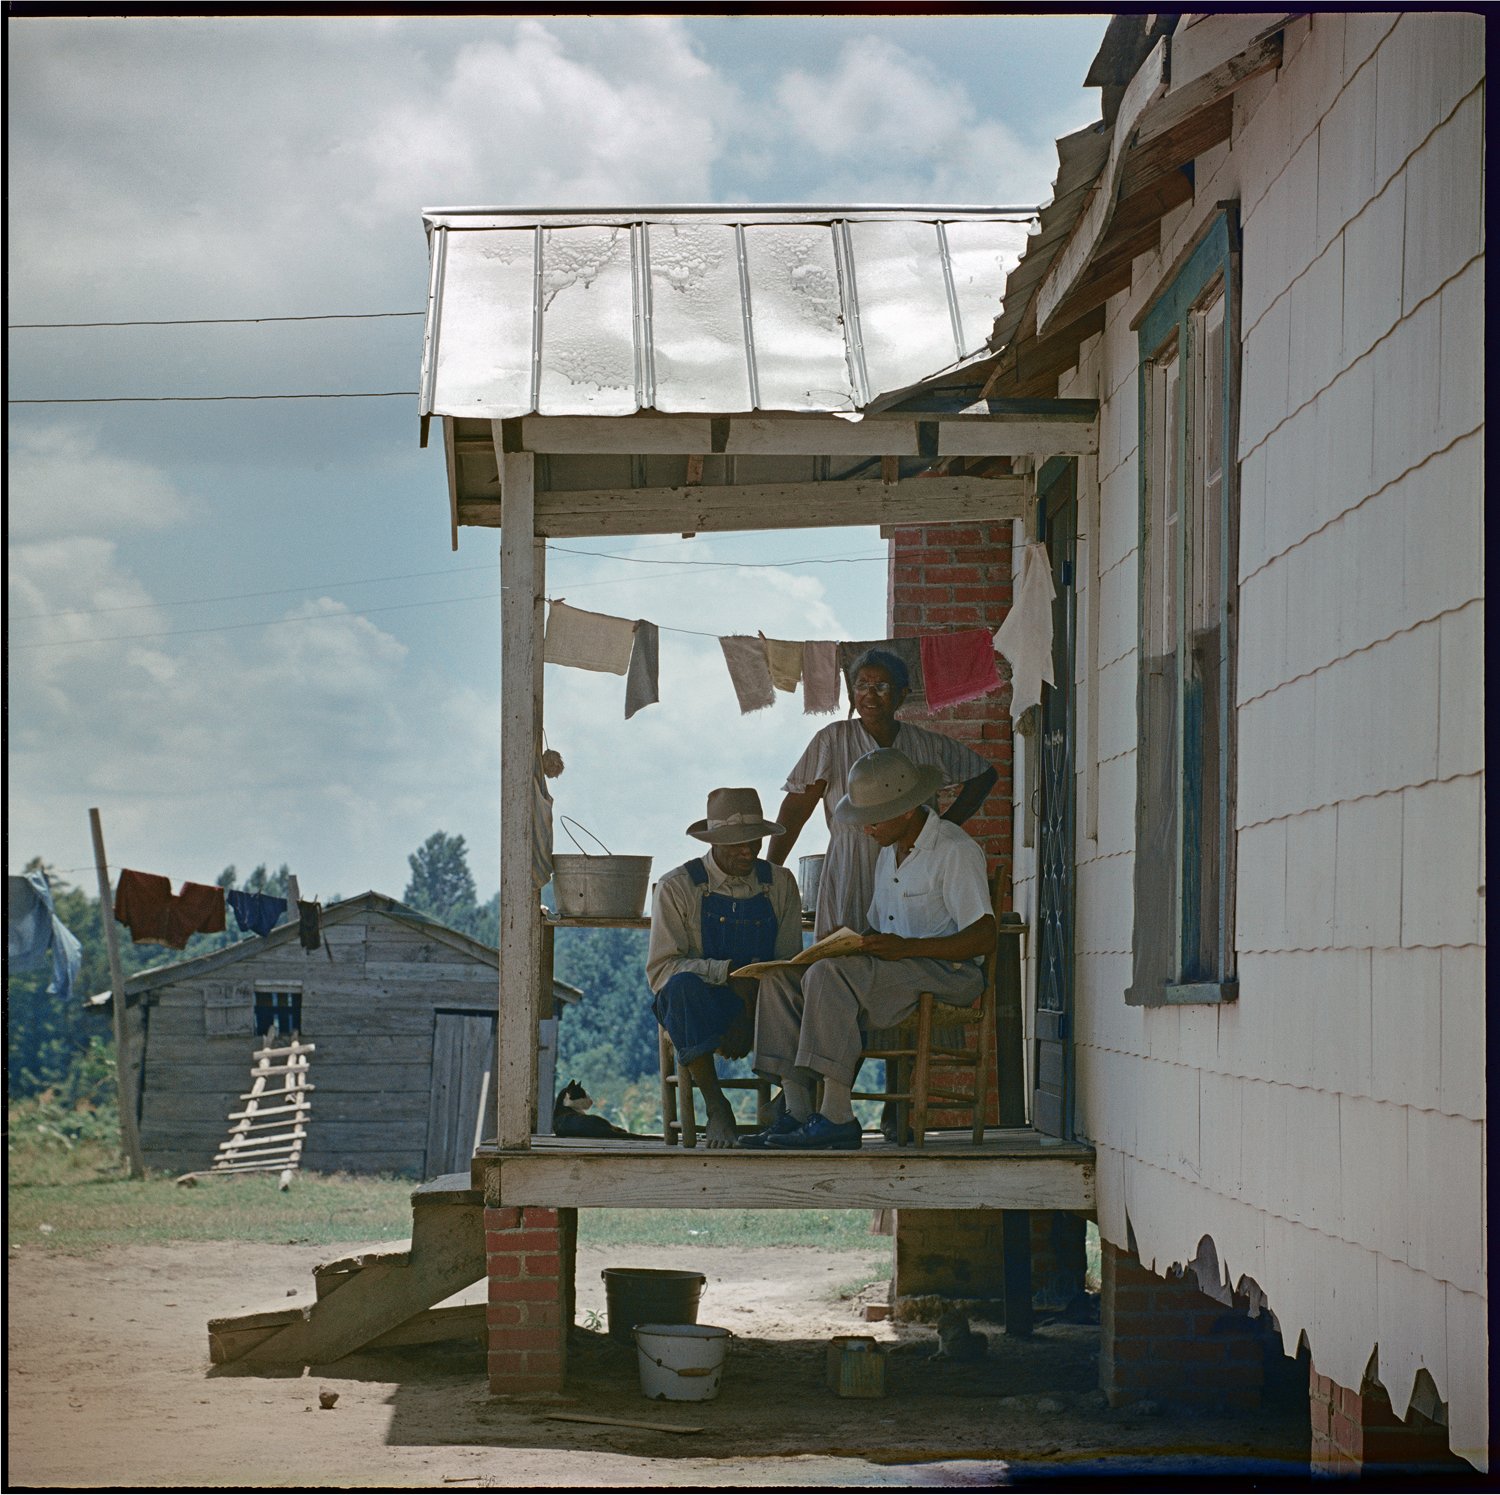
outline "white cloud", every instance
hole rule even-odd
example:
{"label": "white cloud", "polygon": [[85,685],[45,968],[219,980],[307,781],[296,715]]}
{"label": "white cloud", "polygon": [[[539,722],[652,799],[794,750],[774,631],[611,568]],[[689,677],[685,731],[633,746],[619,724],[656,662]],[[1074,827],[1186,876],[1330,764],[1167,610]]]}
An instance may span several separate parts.
{"label": "white cloud", "polygon": [[95,434],[80,425],[63,423],[16,432],[8,456],[8,534],[13,541],[36,541],[139,530],[157,530],[201,517],[201,507],[158,468],[129,458],[100,451]]}
{"label": "white cloud", "polygon": [[1047,198],[1057,161],[1051,140],[1026,141],[1000,121],[981,117],[963,86],[943,77],[933,65],[880,38],[868,36],[846,42],[830,70],[789,69],[775,91],[782,113],[778,124],[798,147],[828,162],[827,189],[834,197],[852,201],[871,200],[872,185],[877,183],[886,200],[1031,205]]}

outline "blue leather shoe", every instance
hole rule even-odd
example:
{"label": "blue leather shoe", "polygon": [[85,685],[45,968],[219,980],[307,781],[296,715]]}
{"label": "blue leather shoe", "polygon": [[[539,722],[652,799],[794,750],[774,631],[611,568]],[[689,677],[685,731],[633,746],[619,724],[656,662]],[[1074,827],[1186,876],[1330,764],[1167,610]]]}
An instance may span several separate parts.
{"label": "blue leather shoe", "polygon": [[862,1145],[862,1127],[856,1119],[846,1123],[834,1123],[815,1111],[804,1124],[779,1136],[774,1135],[768,1138],[766,1147],[778,1150],[859,1150]]}
{"label": "blue leather shoe", "polygon": [[798,1130],[801,1124],[784,1111],[767,1127],[755,1133],[740,1136],[735,1143],[738,1147],[752,1149],[764,1149],[771,1145],[771,1138],[787,1135]]}

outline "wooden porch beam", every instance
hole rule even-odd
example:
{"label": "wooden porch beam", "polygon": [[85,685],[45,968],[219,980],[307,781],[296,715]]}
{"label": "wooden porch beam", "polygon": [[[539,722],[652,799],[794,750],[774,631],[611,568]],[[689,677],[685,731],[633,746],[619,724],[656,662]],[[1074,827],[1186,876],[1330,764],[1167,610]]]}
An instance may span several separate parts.
{"label": "wooden porch beam", "polygon": [[[1003,520],[1019,516],[1022,484],[1016,478],[955,478],[933,477],[892,485],[872,480],[548,492],[535,496],[535,533],[551,538],[587,536],[804,528],[901,523],[910,524],[971,520]],[[507,486],[504,504],[507,525],[518,519]],[[461,506],[460,522],[485,523]],[[500,505],[495,504],[493,522],[500,523]]]}
{"label": "wooden porch beam", "polygon": [[[523,446],[539,454],[732,455],[868,457],[925,455],[922,427],[935,428],[939,452],[948,455],[1018,455],[1042,449],[1066,455],[1097,451],[1097,416],[1079,411],[1077,402],[1061,402],[1055,413],[1030,402],[1030,409],[1014,411],[980,409],[957,412],[881,412],[853,422],[832,416],[760,415],[724,418],[628,417],[526,417],[521,420]],[[1036,437],[1039,428],[1047,433],[1039,447]]]}
{"label": "wooden porch beam", "polygon": [[475,1158],[475,1174],[483,1173],[487,1206],[531,1205],[548,1207],[761,1208],[913,1208],[1089,1211],[1095,1208],[1095,1162],[1081,1149],[1067,1149],[1050,1156],[1038,1149],[1029,1157],[973,1157],[843,1153],[773,1159],[731,1151],[661,1149],[646,1157],[573,1155],[540,1146],[526,1154]]}

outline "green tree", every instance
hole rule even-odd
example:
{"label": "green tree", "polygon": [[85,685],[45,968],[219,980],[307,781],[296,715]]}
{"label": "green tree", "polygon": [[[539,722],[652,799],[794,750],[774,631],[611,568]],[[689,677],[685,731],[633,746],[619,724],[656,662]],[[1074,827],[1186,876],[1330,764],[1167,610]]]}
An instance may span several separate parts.
{"label": "green tree", "polygon": [[429,837],[408,859],[412,876],[401,898],[407,905],[465,933],[471,933],[479,914],[474,880],[468,865],[466,841],[462,835],[450,836],[440,830]]}
{"label": "green tree", "polygon": [[657,1074],[657,1026],[645,977],[647,931],[635,929],[593,929],[563,928],[555,933],[555,973],[559,979],[584,990],[583,1000],[566,1008],[559,1029],[559,1083],[573,1076],[592,1091],[617,1082],[629,1082]]}

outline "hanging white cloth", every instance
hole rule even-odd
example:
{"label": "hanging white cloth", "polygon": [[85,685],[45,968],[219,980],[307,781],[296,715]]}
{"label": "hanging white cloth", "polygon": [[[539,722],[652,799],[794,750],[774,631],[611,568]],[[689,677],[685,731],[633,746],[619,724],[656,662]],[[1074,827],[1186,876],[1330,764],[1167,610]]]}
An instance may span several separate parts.
{"label": "hanging white cloth", "polygon": [[1042,683],[1056,685],[1053,667],[1053,602],[1055,595],[1050,561],[1045,543],[1035,542],[1023,546],[1020,578],[1010,612],[993,635],[994,648],[1010,663],[1012,679],[1012,694],[1009,711],[1014,722],[1030,707],[1040,703]]}

